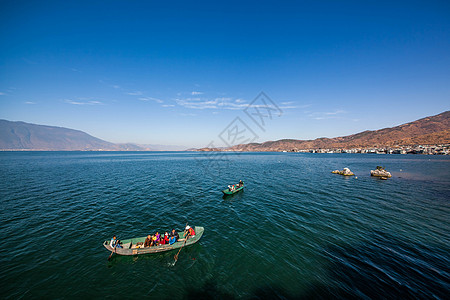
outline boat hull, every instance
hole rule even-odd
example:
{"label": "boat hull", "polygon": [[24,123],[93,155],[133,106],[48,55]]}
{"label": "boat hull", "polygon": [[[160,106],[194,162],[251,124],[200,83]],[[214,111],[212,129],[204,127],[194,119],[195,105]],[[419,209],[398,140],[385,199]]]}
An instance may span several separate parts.
{"label": "boat hull", "polygon": [[[163,245],[150,247],[140,248],[132,248],[132,246],[140,242],[144,242],[147,237],[142,237],[125,240],[121,240],[123,248],[117,248],[113,249],[109,244],[109,241],[104,241],[103,245],[107,250],[115,253],[119,255],[137,255],[144,254],[159,253],[169,251],[180,248],[184,246],[188,246],[193,244],[199,241],[202,236],[204,231],[204,227],[195,226],[194,230],[196,234],[194,237],[190,237],[185,243],[185,239],[180,238],[180,240],[175,243],[171,245]],[[179,233],[182,238],[183,232]]]}
{"label": "boat hull", "polygon": [[226,189],[222,191],[224,193],[222,194],[228,195],[232,195],[239,192],[239,191],[243,190],[244,186],[243,184],[243,186],[239,188],[234,190],[235,191],[231,191],[228,189]]}

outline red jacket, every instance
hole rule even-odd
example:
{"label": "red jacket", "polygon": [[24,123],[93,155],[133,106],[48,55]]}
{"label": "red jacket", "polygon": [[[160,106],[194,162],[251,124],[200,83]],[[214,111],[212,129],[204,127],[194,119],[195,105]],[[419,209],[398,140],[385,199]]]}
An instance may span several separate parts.
{"label": "red jacket", "polygon": [[189,231],[190,236],[194,236],[195,234],[195,232],[193,228],[191,228],[193,227],[189,228],[188,232]]}

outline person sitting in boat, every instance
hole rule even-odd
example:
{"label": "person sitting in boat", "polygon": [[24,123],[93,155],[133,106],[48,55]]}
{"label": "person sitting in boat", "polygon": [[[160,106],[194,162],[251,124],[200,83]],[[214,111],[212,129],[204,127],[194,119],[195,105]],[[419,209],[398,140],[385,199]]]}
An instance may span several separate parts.
{"label": "person sitting in boat", "polygon": [[165,244],[169,244],[169,236],[168,232],[165,232],[163,240],[165,241]]}
{"label": "person sitting in boat", "polygon": [[191,237],[194,237],[195,236],[195,232],[193,228],[191,228],[188,224],[185,229],[184,235],[186,238],[187,239]]}
{"label": "person sitting in boat", "polygon": [[176,229],[172,229],[170,236],[169,243],[169,244],[173,245],[172,244],[178,241],[179,237],[178,231],[177,233],[175,230]]}
{"label": "person sitting in boat", "polygon": [[110,242],[110,247],[114,249],[117,248],[122,248],[121,244],[120,246],[120,242],[116,237],[116,235],[114,235]]}
{"label": "person sitting in boat", "polygon": [[144,247],[150,247],[152,244],[152,239],[151,235],[148,235],[145,241],[144,242]]}
{"label": "person sitting in boat", "polygon": [[156,240],[159,242],[161,238],[161,237],[158,231],[155,233]]}
{"label": "person sitting in boat", "polygon": [[153,235],[152,238],[152,245],[154,246],[158,246],[159,244],[159,240],[158,240],[156,235]]}
{"label": "person sitting in boat", "polygon": [[238,186],[238,187],[242,187],[243,186],[243,182],[244,181],[240,180]]}

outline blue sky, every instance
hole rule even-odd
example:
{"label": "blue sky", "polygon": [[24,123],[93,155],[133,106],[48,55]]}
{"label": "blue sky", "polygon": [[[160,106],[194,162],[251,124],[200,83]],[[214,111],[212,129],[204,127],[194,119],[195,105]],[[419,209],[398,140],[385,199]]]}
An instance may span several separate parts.
{"label": "blue sky", "polygon": [[[450,109],[450,5],[448,1],[232,1],[218,3],[194,1],[0,1],[0,118],[10,120],[67,127],[82,130],[107,141],[178,145],[201,147],[213,142],[217,146],[224,145],[219,136],[237,116],[253,132],[259,142],[284,138],[307,139],[339,136],[393,126]],[[280,110],[259,127],[243,110],[263,91]]]}

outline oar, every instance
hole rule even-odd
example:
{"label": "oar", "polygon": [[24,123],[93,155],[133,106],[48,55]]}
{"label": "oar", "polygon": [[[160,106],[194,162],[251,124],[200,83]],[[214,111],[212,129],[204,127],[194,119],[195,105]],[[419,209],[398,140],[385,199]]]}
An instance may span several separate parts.
{"label": "oar", "polygon": [[111,251],[111,253],[109,257],[108,256],[108,260],[109,262],[112,256],[116,251],[116,247],[113,248],[114,251]]}
{"label": "oar", "polygon": [[187,240],[187,237],[186,237],[184,242],[183,245],[178,252],[174,257],[175,261],[174,262],[174,266],[176,262],[177,262],[178,258],[178,256],[180,252],[185,245]]}
{"label": "oar", "polygon": [[111,253],[109,257],[108,256],[108,260],[109,262],[111,258],[114,253],[112,250]]}
{"label": "oar", "polygon": [[[179,253],[180,253],[182,249],[185,245],[187,240],[187,236],[186,235],[183,245],[178,252],[174,257],[174,266],[176,262],[177,262]],[[184,236],[186,232],[186,230],[184,230],[183,235]],[[185,227],[189,224],[187,222]]]}

